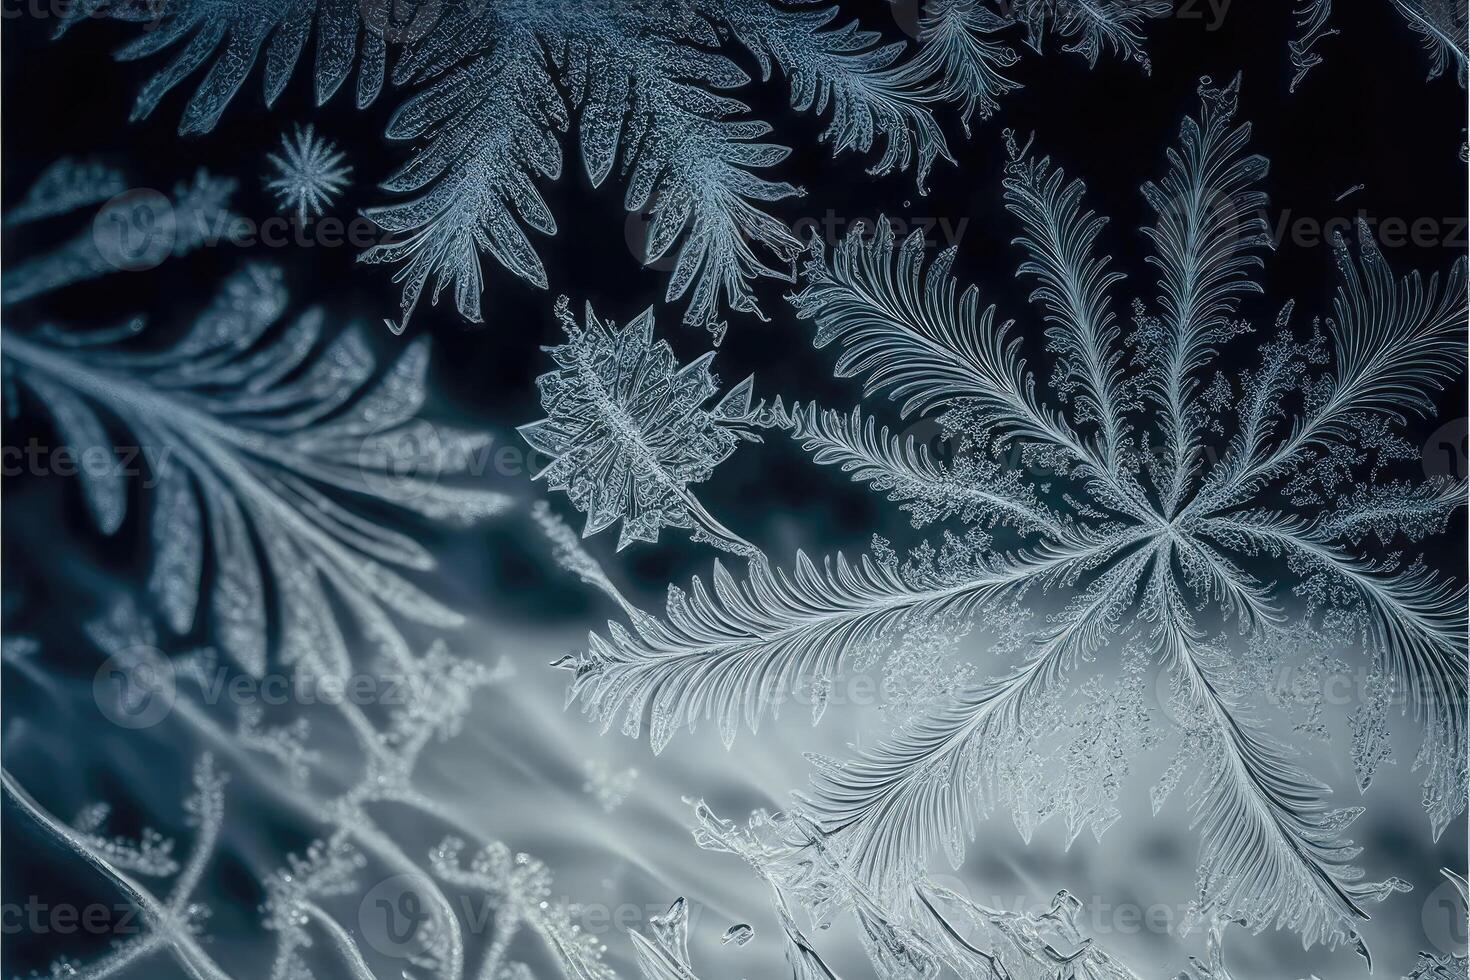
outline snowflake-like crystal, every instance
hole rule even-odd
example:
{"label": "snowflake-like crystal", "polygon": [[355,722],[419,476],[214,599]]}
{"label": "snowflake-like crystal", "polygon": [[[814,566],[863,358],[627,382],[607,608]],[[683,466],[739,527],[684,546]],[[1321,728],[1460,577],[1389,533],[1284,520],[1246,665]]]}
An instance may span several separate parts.
{"label": "snowflake-like crystal", "polygon": [[348,184],[352,168],[345,163],[345,154],[330,141],[315,134],[313,127],[309,124],[296,129],[294,137],[283,135],[279,152],[266,155],[274,174],[266,179],[265,186],[275,193],[281,206],[288,211],[294,210],[299,223],[304,225],[312,218],[321,216]]}

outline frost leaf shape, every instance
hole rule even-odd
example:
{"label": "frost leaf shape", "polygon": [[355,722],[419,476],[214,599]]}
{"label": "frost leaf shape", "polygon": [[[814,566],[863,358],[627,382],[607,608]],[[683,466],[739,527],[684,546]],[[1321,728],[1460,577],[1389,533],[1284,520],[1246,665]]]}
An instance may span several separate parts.
{"label": "frost leaf shape", "polygon": [[[850,25],[832,28],[833,10],[707,0],[691,7],[543,6],[534,11],[488,6],[415,5],[402,32],[378,30],[351,0],[306,0],[262,15],[248,5],[171,4],[157,28],[122,51],[123,58],[143,57],[182,44],[184,50],[143,89],[134,116],[148,115],[168,90],[201,67],[215,49],[224,47],[185,111],[181,131],[208,131],[240,87],[267,41],[265,84],[268,104],[280,93],[316,20],[318,102],[330,96],[351,69],[363,37],[358,103],[371,102],[385,78],[386,39],[404,41],[393,76],[401,84],[422,84],[389,122],[389,138],[423,141],[421,150],[384,188],[410,198],[368,212],[384,230],[401,237],[366,251],[364,261],[395,263],[404,286],[402,328],[432,276],[434,295],[451,286],[461,315],[480,320],[481,249],[516,275],[544,288],[544,270],[524,229],[553,235],[557,226],[535,183],[560,178],[562,162],[556,134],[579,120],[582,162],[593,183],[601,185],[621,157],[627,208],[652,215],[649,260],[658,260],[682,236],[668,290],[670,300],[689,295],[688,322],[722,333],[721,307],[757,313],[750,280],[783,274],[798,247],[788,230],[762,209],[797,189],[757,175],[785,157],[787,148],[759,140],[770,128],[726,92],[750,81],[730,57],[714,52],[727,30],[769,69],[779,64],[791,79],[791,102],[799,111],[833,112],[827,136],[837,150],[886,144],[875,170],[913,166],[921,178],[931,161],[948,153],[928,103],[936,97],[925,74],[896,63],[902,50]],[[142,1],[106,11],[122,19],[141,19]]]}
{"label": "frost leaf shape", "polygon": [[296,129],[294,138],[283,135],[279,152],[266,156],[275,175],[265,181],[265,187],[275,193],[282,207],[295,212],[298,223],[304,226],[310,218],[322,215],[348,183],[352,168],[344,163],[345,155],[330,141],[316,135],[312,125]]}
{"label": "frost leaf shape", "polygon": [[[80,470],[87,503],[99,529],[108,534],[119,528],[127,506],[125,474],[142,463],[156,486],[152,500],[153,567],[147,585],[172,630],[189,631],[207,604],[217,646],[245,671],[263,673],[270,623],[278,623],[282,662],[304,661],[334,675],[349,673],[349,650],[328,594],[334,595],[381,648],[396,660],[407,660],[407,645],[392,616],[439,628],[456,627],[461,618],[394,570],[426,571],[434,564],[427,550],[404,534],[369,522],[352,503],[361,496],[434,520],[469,523],[505,510],[507,496],[443,481],[467,473],[484,437],[432,426],[416,417],[425,397],[426,344],[414,343],[381,373],[360,330],[351,327],[327,339],[322,312],[312,309],[280,328],[287,301],[278,270],[254,265],[227,279],[210,307],[174,345],[159,351],[135,350],[120,342],[136,328],[90,335],[52,329],[5,335],[5,371],[42,401],[71,449],[101,463]],[[128,433],[121,445],[108,432],[115,423]]]}
{"label": "frost leaf shape", "polygon": [[535,183],[560,178],[563,160],[555,135],[578,119],[582,162],[593,185],[601,185],[621,158],[627,210],[649,215],[647,262],[673,257],[667,300],[689,296],[685,321],[722,337],[721,308],[760,314],[749,284],[759,277],[783,277],[799,246],[789,231],[762,208],[798,192],[792,186],[759,175],[786,157],[787,148],[760,140],[771,127],[748,117],[748,106],[724,94],[749,82],[733,60],[707,50],[720,44],[715,24],[728,29],[764,63],[802,66],[792,80],[793,105],[819,112],[835,99],[832,139],[836,147],[870,147],[880,133],[889,141],[880,168],[934,159],[943,143],[922,99],[898,88],[906,79],[889,67],[897,51],[850,27],[825,30],[830,12],[715,2],[656,9],[606,5],[578,9],[544,5],[535,14],[495,10],[466,14],[455,30],[441,30],[409,53],[398,74],[429,83],[403,105],[388,128],[390,138],[427,140],[425,148],[384,185],[387,191],[416,196],[367,212],[382,228],[402,239],[369,249],[362,260],[400,264],[405,322],[432,275],[435,295],[451,285],[460,314],[479,321],[482,283],[477,251],[487,251],[508,270],[544,288],[544,267],[522,228],[553,235],[557,226]]}
{"label": "frost leaf shape", "polygon": [[[636,638],[619,628],[591,638],[572,685],[596,720],[636,735],[647,712],[655,750],[682,724],[713,715],[726,739],[780,702],[774,695],[803,680],[821,684],[849,652],[902,644],[918,622],[1011,615],[1029,594],[1055,592],[1054,611],[1020,649],[1022,661],[847,762],[819,767],[806,808],[882,899],[892,898],[917,862],[940,848],[958,863],[966,833],[1027,774],[1039,712],[1077,664],[1112,643],[1140,651],[1172,673],[1199,778],[1190,796],[1203,837],[1201,919],[1240,919],[1252,930],[1288,925],[1308,943],[1361,944],[1354,922],[1401,884],[1362,882],[1343,832],[1359,811],[1324,806],[1324,787],[1254,726],[1245,705],[1251,670],[1227,657],[1232,624],[1254,644],[1291,644],[1295,625],[1332,623],[1381,650],[1425,721],[1426,803],[1437,830],[1462,803],[1465,651],[1463,586],[1405,558],[1375,559],[1353,544],[1371,531],[1401,541],[1415,521],[1437,523],[1466,500],[1463,484],[1430,492],[1372,490],[1374,458],[1396,447],[1392,427],[1409,413],[1426,411],[1464,356],[1465,262],[1456,262],[1447,278],[1394,277],[1364,228],[1356,260],[1340,245],[1341,286],[1326,333],[1298,341],[1284,316],[1236,398],[1221,397],[1200,375],[1246,327],[1236,319],[1269,242],[1262,219],[1265,159],[1248,152],[1249,127],[1234,123],[1239,79],[1221,87],[1204,80],[1199,117],[1185,120],[1163,179],[1143,189],[1157,221],[1146,229],[1158,278],[1157,314],[1141,304],[1126,338],[1109,311],[1116,278],[1095,251],[1100,220],[1082,206],[1082,188],[1014,143],[1005,201],[1022,226],[1023,277],[1033,279],[1056,369],[1049,398],[1027,368],[1006,326],[949,276],[950,252],[924,268],[922,241],[897,244],[883,221],[873,236],[855,231],[827,257],[816,247],[793,305],[816,325],[815,345],[839,347],[836,373],[901,402],[900,415],[927,414],[967,452],[994,464],[1003,452],[1018,452],[1026,483],[964,518],[969,530],[917,548],[903,565],[885,548],[858,564],[798,556],[793,574],[758,565],[742,583],[716,565],[712,589],[672,590],[666,617]],[[808,417],[806,442],[818,458],[910,501],[946,472],[865,425]],[[1066,815],[1070,832],[1111,820],[1105,791],[1039,809]],[[1085,741],[1065,750],[1074,795],[1101,758]],[[1220,462],[1202,467],[1204,433],[1231,435]],[[1247,570],[1263,560],[1291,575],[1287,586],[1263,582]],[[1019,535],[1020,547],[999,550],[991,526]],[[1286,614],[1292,590],[1306,601],[1301,621]]]}
{"label": "frost leaf shape", "polygon": [[1013,48],[993,38],[1009,28],[1011,24],[974,0],[932,0],[924,5],[920,23],[920,50],[908,69],[916,77],[933,79],[934,97],[940,100],[959,103],[962,108],[962,120],[968,133],[971,118],[989,119],[999,107],[998,99],[1022,86],[1004,74],[1004,70],[1015,65],[1019,59]]}
{"label": "frost leaf shape", "polygon": [[537,384],[547,418],[518,427],[519,434],[535,449],[552,460],[533,477],[546,480],[550,489],[564,491],[575,507],[587,515],[584,538],[621,521],[618,550],[636,541],[654,542],[665,525],[689,529],[692,538],[752,559],[761,559],[760,550],[719,523],[697,500],[687,487],[707,480],[742,441],[760,441],[749,425],[752,377],[729,389],[712,408],[706,404],[718,394],[718,381],[710,370],[713,351],[680,367],[666,341],[655,341],[651,307],[621,328],[599,319],[588,305],[583,326],[578,326],[563,296],[555,310],[569,343],[546,349],[558,368],[539,377]]}

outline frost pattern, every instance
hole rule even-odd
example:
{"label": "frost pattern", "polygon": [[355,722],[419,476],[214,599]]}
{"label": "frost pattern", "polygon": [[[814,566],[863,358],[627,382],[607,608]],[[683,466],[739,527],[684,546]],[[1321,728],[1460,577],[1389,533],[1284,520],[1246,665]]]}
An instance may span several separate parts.
{"label": "frost pattern", "polygon": [[[1368,652],[1414,704],[1424,735],[1425,805],[1437,835],[1465,805],[1465,587],[1430,568],[1411,551],[1467,499],[1465,483],[1376,484],[1376,467],[1407,452],[1395,423],[1425,410],[1464,357],[1465,260],[1445,277],[1395,276],[1364,228],[1355,255],[1338,240],[1339,285],[1331,319],[1315,321],[1306,340],[1291,330],[1289,304],[1238,387],[1204,372],[1222,349],[1254,329],[1238,315],[1269,242],[1259,184],[1268,163],[1247,150],[1251,127],[1233,122],[1239,81],[1201,87],[1202,113],[1184,122],[1164,179],[1143,186],[1157,220],[1145,230],[1159,276],[1153,309],[1139,301],[1126,334],[1113,308],[1118,275],[1095,247],[1104,219],[1083,206],[1084,185],[1014,142],[1005,191],[1055,368],[1048,398],[1022,358],[1019,339],[949,273],[952,249],[925,266],[921,236],[897,244],[887,224],[851,234],[829,259],[814,241],[794,308],[816,324],[815,345],[838,347],[837,372],[900,404],[900,416],[932,416],[960,451],[946,464],[867,424],[809,410],[769,424],[787,428],[815,457],[908,504],[917,524],[960,520],[902,562],[885,547],[859,559],[798,557],[791,572],[755,564],[742,582],[717,563],[710,584],[671,590],[665,617],[634,634],[615,625],[564,664],[576,670],[572,690],[599,723],[636,736],[646,715],[654,750],[701,717],[714,718],[727,745],[803,680],[826,685],[852,651],[900,644],[915,626],[943,615],[1014,622],[1036,598],[1053,595],[1010,672],[972,684],[946,705],[850,761],[819,764],[807,806],[827,846],[848,855],[853,875],[882,901],[905,900],[913,863],[939,849],[958,867],[967,833],[1003,799],[1034,800],[1030,786],[1067,774],[1023,816],[1023,827],[1063,813],[1072,836],[1115,820],[1105,774],[1115,751],[1104,728],[1039,752],[1028,736],[1078,663],[1120,646],[1166,673],[1180,754],[1154,799],[1161,806],[1185,767],[1197,771],[1187,799],[1203,842],[1195,920],[1293,928],[1308,942],[1361,944],[1353,923],[1403,882],[1363,882],[1342,832],[1361,811],[1326,807],[1324,786],[1250,716],[1251,670],[1231,657],[1231,626],[1253,644],[1289,644],[1303,622]],[[1229,440],[1219,463],[1203,465],[1207,432]],[[1249,571],[1264,559],[1289,577],[1275,585]],[[1137,695],[1122,693],[1105,712],[1138,713]],[[1363,545],[1368,534],[1393,543],[1394,555]]]}
{"label": "frost pattern", "polygon": [[431,297],[449,289],[462,316],[481,320],[482,252],[525,281],[545,288],[545,269],[527,232],[555,235],[557,223],[539,188],[563,175],[560,135],[577,126],[578,155],[589,181],[600,187],[616,169],[625,184],[624,206],[649,217],[647,259],[674,258],[667,299],[687,299],[686,322],[723,334],[722,310],[760,314],[751,286],[760,277],[786,278],[800,243],[768,209],[801,190],[766,175],[790,150],[765,139],[771,128],[731,93],[752,82],[738,62],[753,56],[765,83],[784,75],[792,108],[827,120],[822,137],[837,152],[877,153],[874,173],[911,169],[920,189],[934,160],[952,158],[933,112],[945,103],[961,105],[965,119],[987,116],[1016,84],[1003,74],[1018,58],[1003,36],[1019,34],[1038,52],[1054,38],[1092,64],[1108,51],[1148,65],[1141,46],[1144,23],[1171,11],[1170,0],[1104,0],[1086,5],[1038,0],[1003,5],[1000,13],[975,0],[935,0],[925,6],[918,52],[909,53],[812,0],[786,5],[757,0],[709,0],[669,5],[589,2],[444,4],[428,1],[362,8],[351,0],[307,0],[286,6],[182,0],[159,10],[150,0],[88,1],[68,9],[67,25],[96,15],[157,23],[117,54],[128,61],[174,51],[136,99],[134,119],[149,115],[169,91],[202,70],[205,75],[183,110],[181,133],[208,132],[262,59],[265,102],[276,101],[315,31],[317,102],[329,100],[357,67],[356,103],[362,107],[376,100],[386,80],[412,90],[388,124],[388,138],[417,144],[409,161],[382,188],[399,199],[367,212],[394,239],[366,250],[363,261],[392,264],[403,287],[401,330],[432,279]]}
{"label": "frost pattern", "polygon": [[1465,89],[1467,82],[1467,33],[1470,29],[1470,23],[1467,19],[1467,4],[1462,0],[1392,0],[1393,4],[1411,28],[1420,38],[1430,61],[1429,76],[1431,80],[1451,71],[1455,73],[1461,87]]}
{"label": "frost pattern", "polygon": [[[427,345],[411,344],[387,370],[380,370],[362,332],[354,327],[330,334],[322,311],[310,310],[282,325],[288,299],[278,269],[254,265],[226,279],[212,304],[180,339],[164,350],[133,345],[141,320],[93,332],[48,327],[24,333],[5,328],[4,371],[45,406],[61,439],[81,459],[118,457],[119,464],[81,467],[79,479],[89,514],[100,532],[114,534],[127,516],[129,470],[145,463],[151,481],[153,565],[147,586],[172,631],[184,633],[206,615],[220,649],[239,667],[258,676],[266,669],[269,622],[280,623],[279,659],[332,675],[350,674],[349,647],[336,619],[331,593],[390,658],[406,657],[407,645],[393,616],[440,629],[457,626],[462,619],[394,569],[422,573],[434,567],[430,554],[410,537],[362,517],[354,498],[365,496],[409,514],[463,525],[502,512],[511,501],[500,493],[448,481],[465,472],[485,438],[431,425],[417,417],[426,395]],[[114,423],[129,434],[121,446],[107,434]]]}
{"label": "frost pattern", "polygon": [[305,225],[309,219],[324,214],[348,183],[352,168],[345,163],[345,155],[330,141],[315,134],[311,125],[295,130],[294,138],[283,135],[280,150],[267,156],[274,176],[267,176],[265,187],[274,192],[283,208],[294,211],[299,224]]}

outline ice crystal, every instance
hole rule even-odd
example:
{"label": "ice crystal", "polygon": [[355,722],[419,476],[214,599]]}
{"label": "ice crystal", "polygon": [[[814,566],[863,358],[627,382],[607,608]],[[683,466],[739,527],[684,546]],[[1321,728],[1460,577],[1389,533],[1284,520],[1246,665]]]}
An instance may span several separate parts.
{"label": "ice crystal", "polygon": [[729,927],[721,939],[722,945],[727,945],[733,942],[737,946],[745,946],[754,936],[754,929],[747,923],[738,923]]}
{"label": "ice crystal", "polygon": [[264,928],[277,934],[277,945],[270,980],[290,980],[311,975],[300,952],[314,945],[310,927],[318,926],[337,939],[341,926],[320,906],[323,899],[354,893],[358,887],[357,877],[367,863],[364,856],[343,839],[330,842],[314,841],[303,856],[287,854],[287,867],[278,870],[265,880],[266,899],[261,908]]}
{"label": "ice crystal", "polygon": [[710,370],[713,352],[680,367],[666,341],[655,341],[652,308],[620,328],[597,317],[588,305],[583,326],[577,324],[564,297],[555,308],[569,343],[546,349],[558,367],[536,381],[548,418],[519,427],[520,435],[551,462],[534,475],[554,490],[563,490],[576,508],[587,515],[584,538],[621,521],[618,550],[635,541],[654,542],[665,525],[689,529],[692,537],[740,555],[757,558],[759,551],[710,515],[687,487],[706,480],[742,441],[760,441],[750,422],[751,377],[728,390],[712,408],[706,404],[718,394],[718,381]]}
{"label": "ice crystal", "polygon": [[[407,646],[392,616],[439,628],[455,627],[461,618],[394,570],[424,571],[434,564],[426,549],[403,533],[372,524],[355,509],[360,496],[428,518],[465,524],[499,512],[510,502],[503,494],[454,482],[484,444],[484,438],[432,425],[416,417],[426,395],[427,346],[413,343],[386,371],[380,370],[362,332],[354,327],[329,335],[322,311],[309,309],[281,328],[288,300],[278,269],[253,265],[227,279],[211,306],[167,349],[138,350],[130,343],[141,324],[92,332],[53,328],[4,332],[4,371],[43,403],[62,439],[78,457],[104,461],[78,471],[84,501],[96,527],[105,534],[116,533],[126,516],[129,498],[126,473],[145,470],[151,478],[153,565],[147,586],[174,632],[188,631],[207,609],[218,647],[244,670],[259,675],[266,668],[268,616],[281,616],[280,661],[310,663],[323,674],[350,674],[348,647],[327,594],[335,594],[383,651],[406,660]],[[128,444],[115,444],[104,418],[129,432]]]}
{"label": "ice crystal", "polygon": [[100,832],[110,813],[110,805],[98,802],[86,808],[73,820],[73,826],[82,842],[117,868],[152,877],[165,877],[173,875],[179,870],[179,866],[172,856],[174,842],[151,829],[145,829],[136,842],[120,837],[106,838]]}
{"label": "ice crystal", "polygon": [[265,187],[274,192],[283,208],[294,211],[299,224],[305,225],[309,219],[323,214],[347,185],[352,168],[344,163],[345,155],[330,141],[315,134],[312,125],[296,128],[294,139],[283,134],[280,150],[267,156],[274,175],[266,178]]}
{"label": "ice crystal", "polygon": [[[1409,695],[1424,733],[1425,805],[1436,834],[1465,806],[1464,586],[1403,551],[1467,499],[1463,480],[1390,488],[1375,481],[1380,464],[1403,456],[1397,423],[1426,410],[1464,357],[1465,259],[1444,277],[1395,276],[1365,228],[1355,255],[1339,237],[1335,314],[1300,341],[1284,314],[1234,399],[1214,398],[1204,371],[1251,326],[1239,317],[1269,243],[1260,184],[1268,163],[1247,150],[1251,127],[1234,122],[1239,81],[1201,85],[1202,113],[1185,121],[1163,179],[1143,186],[1156,221],[1144,229],[1159,278],[1152,310],[1139,301],[1126,335],[1113,309],[1118,275],[1095,247],[1104,219],[1083,205],[1084,185],[1014,142],[1004,190],[1055,368],[1050,399],[1022,360],[1019,339],[949,273],[953,249],[925,267],[921,234],[898,246],[887,223],[854,232],[830,256],[814,240],[794,308],[816,324],[815,345],[839,347],[836,372],[900,403],[899,415],[932,417],[960,449],[955,463],[933,459],[871,425],[811,411],[768,423],[909,508],[917,523],[968,523],[901,561],[886,548],[859,559],[798,557],[791,573],[757,563],[742,582],[716,563],[710,588],[671,589],[666,616],[635,635],[615,627],[575,658],[573,690],[596,720],[636,736],[646,714],[654,750],[701,717],[713,717],[728,744],[742,719],[751,728],[801,679],[829,683],[851,652],[902,644],[915,627],[949,611],[969,620],[1053,593],[1059,597],[1009,673],[985,679],[850,762],[819,765],[808,807],[818,830],[879,902],[900,901],[911,866],[939,848],[958,864],[966,835],[1004,799],[1022,800],[1018,819],[1063,814],[1071,834],[1115,820],[1117,764],[1138,749],[1140,665],[1118,695],[1081,685],[1084,708],[1070,727],[1052,705],[1082,662],[1104,650],[1131,649],[1168,677],[1180,751],[1156,806],[1188,766],[1199,774],[1188,796],[1202,840],[1196,922],[1243,921],[1251,930],[1289,926],[1308,942],[1361,944],[1354,924],[1403,882],[1364,882],[1342,833],[1360,811],[1325,807],[1325,787],[1251,716],[1251,662],[1232,657],[1232,626],[1253,644],[1288,644],[1313,623],[1340,631]],[[1028,732],[1047,731],[1046,716],[1075,733],[1040,754]],[[1207,435],[1229,439],[1219,463],[1204,464]],[[1362,546],[1369,533],[1393,540],[1398,557]],[[1267,560],[1287,581],[1265,583],[1249,568]],[[1004,459],[1022,478],[987,478]],[[1089,728],[1084,719],[1101,711],[1117,724]]]}

